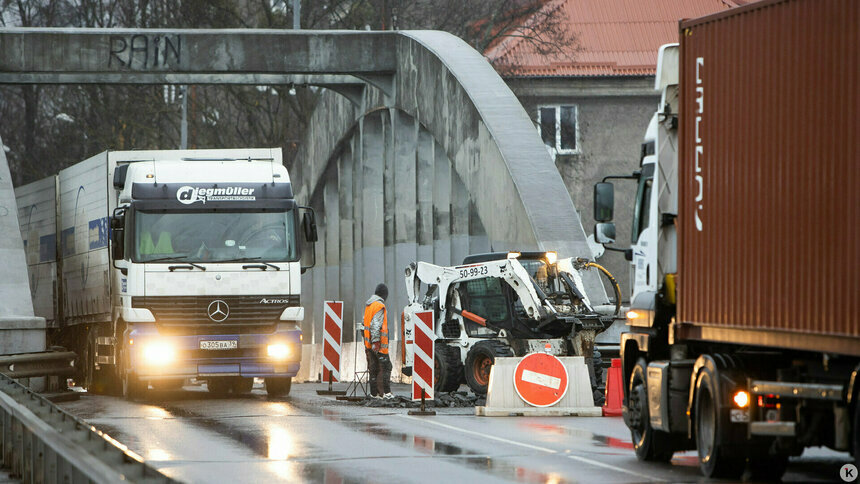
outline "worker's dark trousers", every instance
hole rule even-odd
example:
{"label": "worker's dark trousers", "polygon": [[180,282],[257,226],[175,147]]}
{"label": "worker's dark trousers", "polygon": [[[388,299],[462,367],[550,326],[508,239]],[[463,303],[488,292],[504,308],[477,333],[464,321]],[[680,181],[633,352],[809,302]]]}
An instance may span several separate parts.
{"label": "worker's dark trousers", "polygon": [[388,354],[376,353],[370,349],[366,349],[367,366],[369,374],[369,380],[370,394],[374,396],[378,395],[381,396],[390,392],[390,379],[392,367]]}
{"label": "worker's dark trousers", "polygon": [[379,369],[377,385],[378,383],[378,391],[380,395],[391,393],[390,382],[390,378],[392,370],[392,365],[388,354],[377,353]]}
{"label": "worker's dark trousers", "polygon": [[366,354],[367,366],[369,378],[368,382],[371,396],[375,396],[380,395],[377,382],[380,368],[379,367],[379,361],[376,353],[366,347]]}

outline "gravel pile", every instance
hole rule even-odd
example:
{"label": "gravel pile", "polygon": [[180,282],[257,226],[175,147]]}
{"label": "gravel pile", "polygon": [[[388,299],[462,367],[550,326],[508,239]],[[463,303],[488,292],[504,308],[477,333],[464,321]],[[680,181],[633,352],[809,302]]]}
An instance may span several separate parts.
{"label": "gravel pile", "polygon": [[[427,401],[425,406],[438,408],[445,407],[453,408],[466,407],[471,407],[485,405],[486,401],[485,396],[480,396],[463,391],[455,392],[437,392],[435,401]],[[420,401],[413,401],[406,397],[397,395],[392,399],[374,399],[369,397],[359,404],[366,407],[397,408],[415,408],[420,407]]]}

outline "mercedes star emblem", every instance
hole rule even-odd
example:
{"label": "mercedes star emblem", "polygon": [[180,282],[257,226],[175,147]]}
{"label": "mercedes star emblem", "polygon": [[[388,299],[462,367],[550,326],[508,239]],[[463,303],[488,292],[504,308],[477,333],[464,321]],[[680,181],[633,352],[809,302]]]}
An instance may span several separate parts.
{"label": "mercedes star emblem", "polygon": [[210,303],[208,307],[208,317],[215,322],[221,322],[227,319],[229,312],[229,307],[225,301],[221,300],[215,300]]}

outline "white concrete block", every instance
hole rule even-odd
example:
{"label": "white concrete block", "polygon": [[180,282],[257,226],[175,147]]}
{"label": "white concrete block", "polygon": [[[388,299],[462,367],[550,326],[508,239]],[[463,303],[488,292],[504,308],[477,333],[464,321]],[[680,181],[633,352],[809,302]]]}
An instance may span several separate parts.
{"label": "white concrete block", "polygon": [[558,403],[552,406],[540,408],[528,405],[517,393],[514,387],[514,375],[517,365],[522,360],[521,356],[511,358],[496,358],[491,371],[486,406],[476,406],[476,415],[481,416],[558,416],[565,415],[588,416],[602,416],[601,408],[595,406],[586,364],[583,357],[559,357],[568,372],[568,390]]}

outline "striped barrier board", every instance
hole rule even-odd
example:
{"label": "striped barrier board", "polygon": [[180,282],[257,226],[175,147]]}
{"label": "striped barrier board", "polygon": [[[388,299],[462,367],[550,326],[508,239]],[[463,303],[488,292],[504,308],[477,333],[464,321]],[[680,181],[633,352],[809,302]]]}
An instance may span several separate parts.
{"label": "striped barrier board", "polygon": [[323,369],[322,379],[325,383],[331,381],[336,382],[340,382],[340,363],[342,343],[343,315],[343,301],[324,301],[324,322],[322,363]]}
{"label": "striped barrier board", "polygon": [[433,400],[434,370],[434,343],[435,339],[434,322],[434,314],[432,310],[415,313],[416,319],[413,334],[413,353],[414,357],[413,364],[412,400],[421,400],[423,388],[426,400]]}

